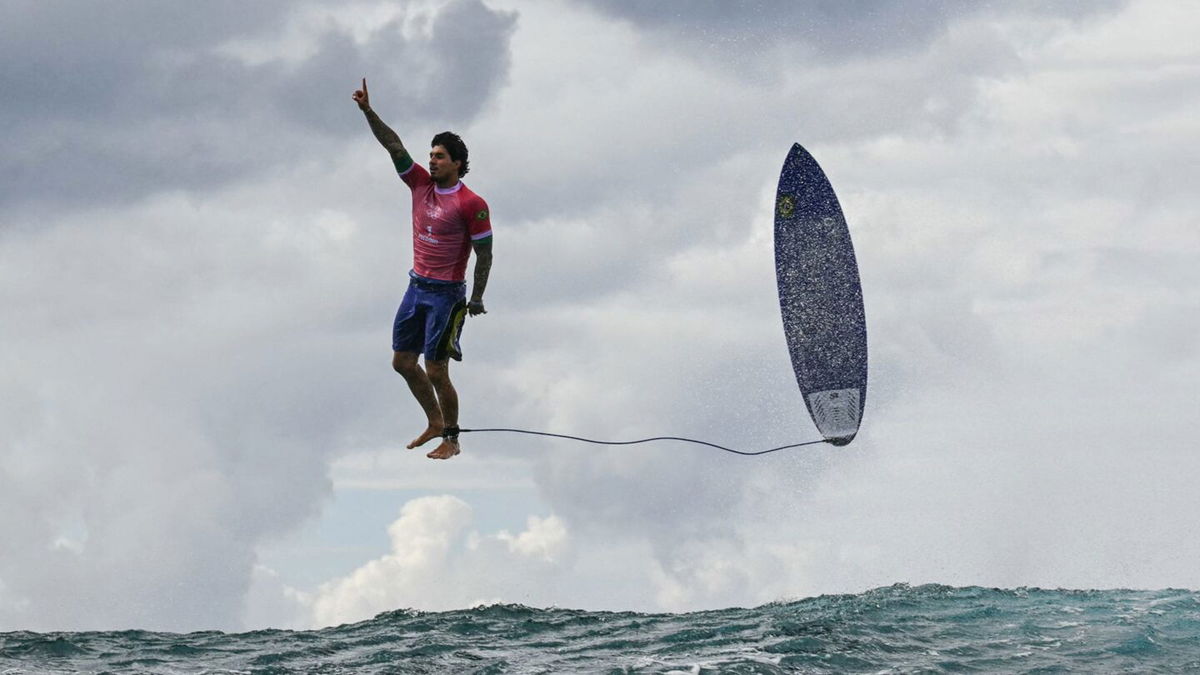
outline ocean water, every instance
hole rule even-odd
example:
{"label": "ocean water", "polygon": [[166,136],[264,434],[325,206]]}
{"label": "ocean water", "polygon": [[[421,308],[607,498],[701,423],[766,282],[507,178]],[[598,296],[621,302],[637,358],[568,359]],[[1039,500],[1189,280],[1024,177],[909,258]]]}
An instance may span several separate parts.
{"label": "ocean water", "polygon": [[1200,672],[1200,593],[1189,591],[1086,591],[897,585],[854,595],[827,596],[761,606],[680,614],[598,612],[499,605],[447,612],[393,611],[356,624],[311,631],[204,632],[180,634],[137,631],[61,633],[0,633],[0,673],[689,673],[1103,673]]}

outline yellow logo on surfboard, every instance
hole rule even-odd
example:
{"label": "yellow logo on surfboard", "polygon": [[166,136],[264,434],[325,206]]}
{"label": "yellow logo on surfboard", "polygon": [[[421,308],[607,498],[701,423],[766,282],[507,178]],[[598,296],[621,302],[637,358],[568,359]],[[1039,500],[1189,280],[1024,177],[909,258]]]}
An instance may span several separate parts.
{"label": "yellow logo on surfboard", "polygon": [[777,215],[780,217],[787,218],[793,215],[795,207],[795,201],[793,197],[785,194],[780,197],[777,204]]}

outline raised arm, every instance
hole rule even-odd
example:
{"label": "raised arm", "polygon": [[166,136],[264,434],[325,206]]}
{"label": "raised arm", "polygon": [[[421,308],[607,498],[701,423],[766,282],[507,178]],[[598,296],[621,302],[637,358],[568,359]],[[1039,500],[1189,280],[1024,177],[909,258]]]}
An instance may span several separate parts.
{"label": "raised arm", "polygon": [[380,119],[370,106],[369,95],[365,78],[362,79],[362,89],[354,91],[353,98],[364,113],[371,129],[377,139],[389,153],[398,172],[404,172],[412,165],[413,161],[398,135]]}

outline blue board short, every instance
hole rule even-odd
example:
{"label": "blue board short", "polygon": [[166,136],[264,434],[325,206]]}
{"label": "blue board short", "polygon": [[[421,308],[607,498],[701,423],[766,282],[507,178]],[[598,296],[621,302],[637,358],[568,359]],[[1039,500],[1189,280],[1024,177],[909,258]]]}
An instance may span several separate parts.
{"label": "blue board short", "polygon": [[427,361],[440,361],[450,358],[461,361],[462,355],[459,341],[467,309],[464,282],[449,282],[427,279],[410,273],[410,283],[399,308],[393,325],[393,352],[421,352]]}

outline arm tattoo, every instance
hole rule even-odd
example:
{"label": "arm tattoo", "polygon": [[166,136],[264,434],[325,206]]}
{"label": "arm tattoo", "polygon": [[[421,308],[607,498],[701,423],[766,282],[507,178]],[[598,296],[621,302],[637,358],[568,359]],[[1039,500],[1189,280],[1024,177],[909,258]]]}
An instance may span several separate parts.
{"label": "arm tattoo", "polygon": [[492,263],[492,257],[490,241],[486,247],[480,246],[476,251],[476,259],[474,271],[474,282],[471,297],[472,301],[481,301],[487,284]]}
{"label": "arm tattoo", "polygon": [[402,163],[406,165],[411,163],[411,159],[400,138],[391,128],[387,126],[373,110],[366,110],[365,115],[372,131],[377,139],[392,156],[398,168]]}

